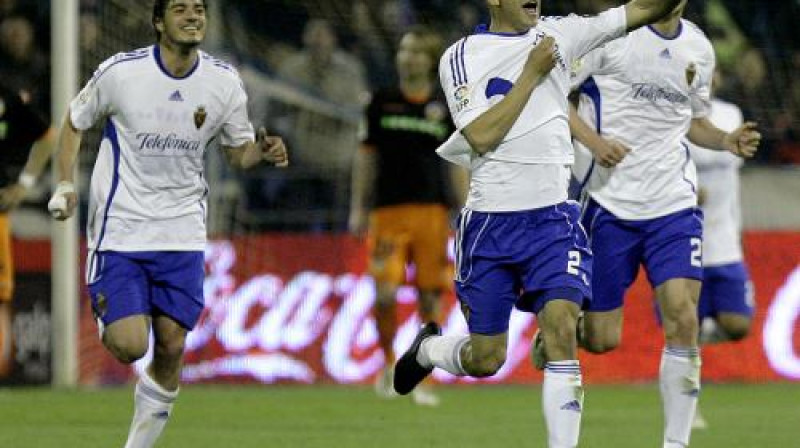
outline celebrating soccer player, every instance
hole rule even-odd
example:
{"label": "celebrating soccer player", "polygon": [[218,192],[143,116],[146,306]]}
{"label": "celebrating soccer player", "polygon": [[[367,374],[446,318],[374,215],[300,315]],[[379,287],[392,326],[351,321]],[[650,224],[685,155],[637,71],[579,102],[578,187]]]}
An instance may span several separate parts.
{"label": "celebrating soccer player", "polygon": [[283,141],[260,132],[256,139],[246,111],[246,95],[237,72],[231,66],[197,49],[206,32],[206,2],[202,0],[155,0],[152,19],[157,38],[157,45],[114,56],[103,63],[79,95],[72,101],[61,131],[57,161],[61,177],[48,207],[59,220],[72,216],[77,200],[72,179],[81,133],[100,120],[105,120],[104,135],[91,179],[87,231],[88,242],[87,279],[93,308],[105,347],[122,363],[132,363],[146,354],[151,330],[154,337],[153,359],[136,384],[135,409],[126,448],[152,447],[168,419],[177,396],[186,334],[196,323],[203,308],[204,257],[207,187],[204,174],[203,153],[216,138],[233,167],[248,168],[264,161],[284,166],[289,162]]}
{"label": "celebrating soccer player", "polygon": [[458,132],[439,150],[444,157],[467,166],[471,172],[470,190],[466,207],[460,215],[456,251],[456,291],[466,316],[470,335],[441,335],[437,324],[427,323],[395,367],[394,388],[401,394],[408,393],[437,366],[459,376],[485,377],[495,374],[505,362],[509,319],[513,307],[537,314],[548,359],[544,382],[543,404],[550,447],[575,447],[578,443],[583,400],[581,373],[576,351],[576,322],[581,306],[591,298],[591,253],[579,221],[580,209],[576,203],[566,201],[572,152],[567,100],[572,63],[593,49],[668,14],[679,1],[635,0],[594,17],[571,16],[559,19],[539,19],[541,0],[487,0],[491,17],[491,25],[455,43],[442,56],[439,76]]}
{"label": "celebrating soccer player", "polygon": [[[682,0],[669,16],[650,27],[640,29],[589,54],[575,68],[574,84],[580,85],[579,117],[573,114],[571,124],[576,138],[588,148],[578,145],[576,171],[589,196],[581,222],[589,235],[594,256],[593,300],[587,308],[579,333],[580,344],[591,352],[604,353],[619,346],[622,331],[624,295],[643,264],[660,308],[665,338],[660,370],[660,383],[664,414],[663,448],[688,447],[692,420],[700,388],[700,355],[697,345],[698,324],[697,304],[703,276],[702,261],[703,216],[697,205],[696,173],[687,148],[680,141],[686,135],[695,144],[745,157],[753,156],[760,139],[754,123],[745,123],[729,133],[719,129],[708,120],[710,109],[710,89],[715,60],[711,43],[695,25],[681,18],[687,0]],[[626,149],[615,154],[610,140]]]}

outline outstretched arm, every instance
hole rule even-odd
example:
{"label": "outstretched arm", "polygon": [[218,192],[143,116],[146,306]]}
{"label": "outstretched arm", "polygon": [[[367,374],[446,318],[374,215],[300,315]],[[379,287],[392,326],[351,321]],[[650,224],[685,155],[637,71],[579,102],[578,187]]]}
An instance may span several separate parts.
{"label": "outstretched arm", "polygon": [[757,124],[753,122],[745,122],[735,130],[729,133],[723,131],[715,126],[706,118],[697,118],[692,120],[691,126],[687,135],[690,141],[700,146],[711,149],[728,151],[742,158],[749,158],[753,156],[757,150],[761,139],[761,134],[756,130]]}
{"label": "outstretched arm", "polygon": [[463,135],[475,151],[481,155],[496,148],[503,140],[523,110],[536,86],[546,77],[555,64],[555,43],[553,37],[546,37],[531,51],[521,74],[514,85],[502,100],[474,120],[461,131]]}
{"label": "outstretched arm", "polygon": [[687,0],[631,0],[625,6],[627,21],[627,30],[631,31],[646,25],[660,20],[670,14],[681,2]]}

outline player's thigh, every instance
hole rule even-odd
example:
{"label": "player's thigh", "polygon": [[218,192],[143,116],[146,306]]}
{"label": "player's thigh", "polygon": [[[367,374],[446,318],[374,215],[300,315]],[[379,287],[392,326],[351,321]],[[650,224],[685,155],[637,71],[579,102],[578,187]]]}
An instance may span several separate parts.
{"label": "player's thigh", "polygon": [[480,360],[484,360],[498,367],[504,363],[507,350],[508,338],[507,332],[497,334],[489,335],[474,333],[470,333],[470,342],[473,359]]}
{"label": "player's thigh", "polygon": [[142,314],[138,314],[125,317],[115,320],[104,328],[101,338],[105,346],[119,359],[131,361],[138,359],[145,355],[149,347],[150,317]]}
{"label": "player's thigh", "polygon": [[674,278],[664,282],[655,289],[657,301],[659,305],[665,331],[666,336],[691,333],[696,334],[698,325],[697,310],[697,302],[702,284],[699,280],[684,278]]}
{"label": "player's thigh", "polygon": [[702,256],[702,212],[698,209],[692,208],[679,211],[666,216],[648,221],[644,245],[644,263],[650,283],[656,288],[668,280],[684,278],[701,281],[703,277]]}
{"label": "player's thigh", "polygon": [[405,282],[410,236],[405,226],[405,214],[403,209],[398,207],[384,207],[373,211],[370,216],[367,243],[369,258],[368,271],[378,284],[400,285]]}
{"label": "player's thigh", "polygon": [[87,262],[87,278],[92,310],[102,332],[106,331],[117,321],[134,316],[147,316],[151,313],[150,298],[150,281],[139,261],[133,253],[102,251],[102,252],[89,252]]}
{"label": "player's thigh", "polygon": [[591,312],[604,313],[621,308],[624,303],[625,293],[636,278],[643,255],[643,247],[642,235],[636,222],[621,220],[591,200],[583,213],[582,224],[589,237],[593,256],[591,281],[592,299],[585,309]]}
{"label": "player's thigh", "polygon": [[151,284],[151,304],[156,311],[154,315],[163,314],[179,324],[186,329],[194,328],[204,308],[203,284],[204,280],[204,253],[200,251],[169,251],[155,253],[151,263],[147,264],[148,274],[153,280]]}
{"label": "player's thigh", "polygon": [[10,234],[11,235],[10,221],[8,213],[0,213],[0,302],[9,302],[12,300],[14,287],[14,271],[12,249]]}
{"label": "player's thigh", "polygon": [[180,358],[183,353],[186,337],[189,331],[183,325],[167,315],[157,315],[153,317],[152,325],[154,337],[154,341],[156,345],[156,352],[162,356],[166,356],[174,358]]}
{"label": "player's thigh", "polygon": [[415,206],[412,234],[410,245],[411,260],[415,266],[416,276],[416,286],[420,289],[430,291],[439,291],[444,289],[448,286],[451,276],[447,255],[447,244],[449,236],[449,220],[446,207],[436,204]]}

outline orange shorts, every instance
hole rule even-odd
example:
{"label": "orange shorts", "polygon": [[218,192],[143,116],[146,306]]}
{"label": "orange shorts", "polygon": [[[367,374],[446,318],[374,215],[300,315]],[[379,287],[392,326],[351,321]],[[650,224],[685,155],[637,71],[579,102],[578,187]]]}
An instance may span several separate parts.
{"label": "orange shorts", "polygon": [[11,225],[8,213],[0,213],[0,302],[10,302],[13,296],[14,282],[14,271],[11,241]]}
{"label": "orange shorts", "polygon": [[452,281],[452,274],[447,255],[447,243],[449,235],[448,212],[446,206],[435,204],[410,204],[381,207],[373,211],[369,219],[368,246],[370,255],[369,270],[376,282],[400,285],[406,282],[406,265],[413,262],[416,273],[414,284],[420,289],[429,290],[439,290],[449,288]]}

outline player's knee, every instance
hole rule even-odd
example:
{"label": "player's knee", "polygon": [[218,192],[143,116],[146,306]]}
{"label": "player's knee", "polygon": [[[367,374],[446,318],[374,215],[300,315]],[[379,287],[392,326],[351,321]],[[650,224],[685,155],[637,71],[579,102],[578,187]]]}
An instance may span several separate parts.
{"label": "player's knee", "polygon": [[122,363],[129,364],[134,362],[144,357],[148,349],[148,340],[133,336],[129,337],[124,337],[104,338],[103,342],[112,355]]}
{"label": "player's knee", "polygon": [[582,337],[579,343],[583,348],[592,353],[599,354],[606,353],[615,349],[621,344],[621,329],[614,325],[597,326],[584,322],[584,329]]}
{"label": "player's knee", "polygon": [[156,356],[169,359],[180,359],[184,352],[185,344],[185,338],[175,337],[173,338],[166,338],[158,342],[155,347]]}
{"label": "player's knee", "polygon": [[470,376],[479,378],[491,376],[498,372],[505,362],[505,352],[493,352],[491,354],[473,359],[469,366],[465,365],[463,366],[464,368]]}
{"label": "player's knee", "polygon": [[615,349],[620,345],[621,339],[621,335],[614,331],[609,331],[601,334],[590,336],[588,334],[582,342],[583,347],[589,352],[597,354],[601,354],[609,352]]}
{"label": "player's knee", "polygon": [[751,322],[749,318],[743,318],[721,323],[722,329],[731,341],[739,341],[746,337],[750,331]]}

